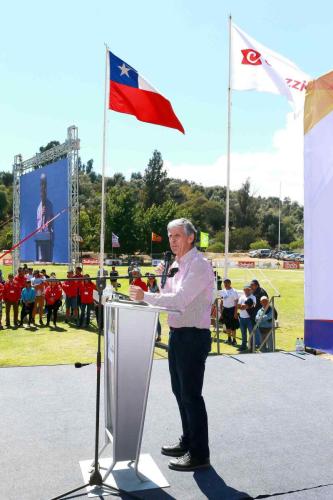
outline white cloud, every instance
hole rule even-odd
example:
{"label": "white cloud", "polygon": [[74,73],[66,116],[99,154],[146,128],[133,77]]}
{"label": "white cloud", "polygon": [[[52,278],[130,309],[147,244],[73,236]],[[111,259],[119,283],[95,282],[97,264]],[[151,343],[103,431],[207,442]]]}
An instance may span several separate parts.
{"label": "white cloud", "polygon": [[[303,134],[302,117],[295,119],[293,113],[288,113],[285,128],[275,132],[272,139],[272,152],[231,153],[231,175],[230,179],[231,189],[238,189],[249,176],[251,180],[251,186],[255,195],[268,196],[279,196],[280,181],[282,198],[287,196],[303,204]],[[226,155],[222,155],[210,164],[174,164],[166,159],[164,163],[170,177],[190,180],[206,186],[217,185],[226,185],[227,159]]]}

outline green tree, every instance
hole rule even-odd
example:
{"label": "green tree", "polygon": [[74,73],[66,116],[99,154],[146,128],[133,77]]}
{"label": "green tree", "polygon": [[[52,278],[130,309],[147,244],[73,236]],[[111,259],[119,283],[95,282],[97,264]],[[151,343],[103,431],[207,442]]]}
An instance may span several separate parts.
{"label": "green tree", "polygon": [[246,226],[248,227],[244,227],[233,229],[230,233],[230,251],[241,250],[245,251],[249,249],[250,245],[256,238],[256,234],[252,227]]}
{"label": "green tree", "polygon": [[163,237],[161,243],[153,243],[152,247],[153,249],[153,253],[160,253],[166,250],[169,246],[168,242],[167,225],[173,219],[186,216],[185,212],[180,210],[176,203],[171,200],[169,200],[160,205],[156,205],[154,204],[146,210],[143,209],[139,215],[140,223],[140,241],[143,242],[143,247],[140,249],[150,254],[151,244],[151,233],[153,232]]}
{"label": "green tree", "polygon": [[106,241],[105,247],[106,251],[111,251],[112,247],[112,232],[119,236],[121,251],[125,253],[133,253],[145,245],[140,238],[141,233],[140,229],[141,223],[139,219],[139,210],[137,204],[137,198],[129,186],[119,187],[117,186],[110,189],[106,201]]}
{"label": "green tree", "polygon": [[0,183],[4,185],[6,187],[11,187],[13,184],[13,174],[10,172],[6,172],[2,171],[4,172],[0,172]]}
{"label": "green tree", "polygon": [[5,190],[0,189],[0,217],[3,218],[7,212],[8,204],[8,200],[7,195]]}
{"label": "green tree", "polygon": [[164,168],[162,156],[160,152],[156,150],[154,150],[152,158],[150,159],[147,167],[145,170],[143,180],[144,180],[142,198],[144,208],[146,209],[155,204],[160,204],[166,202],[167,194],[166,190],[168,183],[167,173]]}
{"label": "green tree", "polygon": [[236,192],[235,198],[233,198],[232,209],[234,221],[234,225],[238,227],[242,227],[249,226],[256,227],[257,223],[257,204],[255,199],[250,193],[251,189],[250,180],[249,177],[243,184],[241,188]]}
{"label": "green tree", "polygon": [[42,146],[39,148],[39,152],[42,153],[53,148],[54,147],[60,145],[60,142],[55,140],[53,140],[48,143],[47,144],[46,146]]}

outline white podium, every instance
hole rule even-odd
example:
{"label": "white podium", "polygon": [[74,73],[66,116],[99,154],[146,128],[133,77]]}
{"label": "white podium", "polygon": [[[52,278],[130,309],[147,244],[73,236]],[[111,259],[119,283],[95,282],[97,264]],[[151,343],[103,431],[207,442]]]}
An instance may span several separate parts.
{"label": "white podium", "polygon": [[[112,458],[100,458],[99,463],[103,481],[111,486],[128,491],[133,491],[170,486],[149,454],[140,454],[151,373],[158,316],[159,312],[172,312],[177,313],[166,308],[150,306],[144,303],[136,303],[125,300],[104,302],[104,398],[105,420],[105,443],[100,452],[100,456],[107,448],[112,446]],[[89,481],[89,469],[92,461],[79,462],[84,478]],[[94,494],[93,489],[88,496],[97,496],[102,493]]]}

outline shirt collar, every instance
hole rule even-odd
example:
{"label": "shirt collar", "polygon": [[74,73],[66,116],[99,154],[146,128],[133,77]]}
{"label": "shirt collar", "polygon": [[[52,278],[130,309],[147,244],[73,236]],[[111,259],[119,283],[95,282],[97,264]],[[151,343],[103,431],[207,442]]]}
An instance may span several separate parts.
{"label": "shirt collar", "polygon": [[190,261],[194,256],[197,252],[197,248],[195,247],[194,247],[181,257],[178,259],[175,260],[181,265],[183,265]]}

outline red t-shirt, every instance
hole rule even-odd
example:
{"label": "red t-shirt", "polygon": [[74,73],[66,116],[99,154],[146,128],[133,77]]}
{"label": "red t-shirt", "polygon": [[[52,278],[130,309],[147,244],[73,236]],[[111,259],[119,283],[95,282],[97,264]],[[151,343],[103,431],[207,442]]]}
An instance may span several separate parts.
{"label": "red t-shirt", "polygon": [[61,299],[62,295],[62,289],[60,285],[56,284],[57,285],[47,286],[47,287],[45,291],[45,300],[47,305],[52,305],[56,302]]}
{"label": "red t-shirt", "polygon": [[14,282],[20,287],[20,291],[22,291],[23,288],[26,287],[26,283],[27,279],[25,275],[16,275],[14,278]]}
{"label": "red t-shirt", "polygon": [[72,298],[77,296],[78,294],[78,282],[76,281],[65,281],[62,286],[63,289],[67,297]]}
{"label": "red t-shirt", "polygon": [[135,278],[137,279],[133,280],[132,285],[139,286],[143,291],[148,292],[148,288],[146,284],[146,283],[143,282],[141,278]]}
{"label": "red t-shirt", "polygon": [[91,304],[94,302],[93,297],[93,291],[96,290],[96,286],[94,283],[90,282],[85,282],[83,281],[79,289],[79,293],[82,305],[83,304]]}
{"label": "red t-shirt", "polygon": [[13,281],[12,282],[8,281],[4,284],[4,288],[3,297],[5,301],[13,303],[18,302],[21,296],[21,289],[17,282]]}
{"label": "red t-shirt", "polygon": [[0,301],[3,300],[4,288],[4,286],[1,282],[0,284]]}

